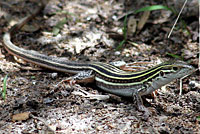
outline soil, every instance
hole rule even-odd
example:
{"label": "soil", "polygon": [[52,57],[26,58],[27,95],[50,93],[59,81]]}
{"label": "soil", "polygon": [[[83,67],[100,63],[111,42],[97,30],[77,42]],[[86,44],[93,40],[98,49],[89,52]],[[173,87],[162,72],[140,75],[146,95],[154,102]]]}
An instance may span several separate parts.
{"label": "soil", "polygon": [[[144,105],[153,113],[147,120],[143,120],[143,113],[137,110],[132,98],[125,98],[106,93],[96,87],[95,83],[89,84],[82,84],[79,86],[82,90],[70,87],[68,83],[60,81],[70,78],[70,75],[39,67],[30,63],[18,59],[7,52],[3,46],[3,40],[0,38],[0,87],[3,93],[4,79],[7,74],[6,89],[6,98],[0,96],[0,134],[7,133],[14,134],[29,133],[33,134],[52,133],[102,133],[106,134],[115,133],[156,133],[169,134],[173,133],[180,134],[195,134],[200,133],[200,83],[199,70],[182,80],[182,95],[179,95],[180,89],[179,81],[177,80],[159,89],[149,97],[144,97]],[[147,1],[124,1],[112,0],[108,1],[96,0],[51,0],[46,6],[43,12],[37,16],[21,30],[16,33],[13,37],[13,42],[20,47],[30,50],[34,50],[50,56],[65,57],[63,60],[71,60],[80,62],[91,61],[109,62],[122,61],[129,63],[138,61],[143,62],[150,62],[154,65],[160,62],[178,57],[189,63],[197,69],[199,61],[198,43],[199,43],[198,1],[193,0],[187,3],[170,37],[167,37],[171,29],[184,2],[177,3],[177,0],[161,1],[155,1],[151,0]],[[13,25],[21,19],[36,10],[38,6],[38,1],[34,0],[5,0],[0,2],[0,37]],[[145,14],[144,12],[134,13],[130,13],[125,21],[126,15],[129,11],[138,9],[152,5],[163,5],[174,9],[176,14],[169,10],[155,10]],[[128,22],[128,33],[125,39],[123,32],[124,22]],[[92,98],[87,95],[96,95],[109,96],[109,99],[102,99]],[[125,42],[120,49],[119,44],[124,41]],[[187,5],[195,5],[192,7]]]}

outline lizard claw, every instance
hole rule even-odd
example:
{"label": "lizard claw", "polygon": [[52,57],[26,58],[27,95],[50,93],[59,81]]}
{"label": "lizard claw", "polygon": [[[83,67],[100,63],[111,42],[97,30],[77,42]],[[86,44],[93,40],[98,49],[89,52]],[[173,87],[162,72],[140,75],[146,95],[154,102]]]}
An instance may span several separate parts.
{"label": "lizard claw", "polygon": [[142,119],[144,120],[148,120],[148,119],[152,114],[152,112],[147,108],[143,105],[138,105],[138,110],[145,113],[143,114]]}

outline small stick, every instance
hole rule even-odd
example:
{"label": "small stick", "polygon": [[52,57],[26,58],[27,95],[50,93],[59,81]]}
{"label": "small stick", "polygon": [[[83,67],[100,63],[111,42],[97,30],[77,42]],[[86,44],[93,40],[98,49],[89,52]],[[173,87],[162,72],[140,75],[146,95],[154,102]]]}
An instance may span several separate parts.
{"label": "small stick", "polygon": [[185,6],[187,2],[187,0],[185,0],[185,1],[180,12],[179,13],[177,18],[168,36],[169,39],[170,37],[172,32],[181,14],[183,10],[183,9]]}

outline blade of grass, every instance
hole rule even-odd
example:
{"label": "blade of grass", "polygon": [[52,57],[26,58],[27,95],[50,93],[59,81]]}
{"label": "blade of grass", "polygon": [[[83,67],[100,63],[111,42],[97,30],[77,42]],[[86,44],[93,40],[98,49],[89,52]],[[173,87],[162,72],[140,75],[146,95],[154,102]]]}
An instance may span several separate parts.
{"label": "blade of grass", "polygon": [[6,84],[8,75],[7,74],[4,78],[3,83],[3,89],[2,93],[2,97],[5,101],[6,95],[6,88],[7,90]]}
{"label": "blade of grass", "polygon": [[173,12],[174,14],[174,11],[172,10],[173,9],[166,6],[160,5],[151,5],[153,6],[149,6],[142,8],[141,8],[137,10],[136,9],[134,13],[139,13],[140,12],[147,11],[160,10],[164,9],[165,10],[169,10]]}
{"label": "blade of grass", "polygon": [[116,50],[119,50],[123,45],[126,41],[127,40],[123,40],[123,42],[122,40],[118,46],[117,46]]}
{"label": "blade of grass", "polygon": [[173,9],[166,6],[160,5],[151,5],[153,6],[148,6],[143,8],[137,9],[139,10],[132,11],[126,14],[125,17],[123,27],[123,35],[124,37],[123,42],[122,40],[118,46],[117,46],[116,50],[119,50],[123,45],[126,41],[127,37],[127,16],[133,13],[137,13],[147,11],[160,10],[164,10],[162,9],[167,10],[169,10],[173,12],[174,13],[175,13]]}
{"label": "blade of grass", "polygon": [[181,56],[170,53],[165,53],[168,55],[174,58],[183,60],[183,56],[182,58]]}

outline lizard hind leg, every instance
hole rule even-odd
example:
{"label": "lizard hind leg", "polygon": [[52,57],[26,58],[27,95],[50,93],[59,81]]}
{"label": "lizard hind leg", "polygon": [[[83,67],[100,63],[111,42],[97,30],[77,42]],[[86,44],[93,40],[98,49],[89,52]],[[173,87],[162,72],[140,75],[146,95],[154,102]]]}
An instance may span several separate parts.
{"label": "lizard hind leg", "polygon": [[87,71],[82,71],[71,77],[70,76],[71,80],[76,81],[75,83],[90,83],[94,82],[94,77],[93,70],[85,70]]}
{"label": "lizard hind leg", "polygon": [[80,83],[86,83],[84,84],[88,83],[92,83],[94,80],[94,75],[92,70],[88,70],[86,71],[82,71],[73,76],[70,77],[66,79],[61,81],[61,83],[64,82],[68,82],[71,87],[73,87],[75,84]]}
{"label": "lizard hind leg", "polygon": [[71,91],[70,91],[71,93],[72,89],[78,89],[78,90],[82,88],[79,84],[82,83],[86,83],[84,84],[89,83],[90,83],[94,81],[94,75],[92,70],[85,70],[87,71],[82,71],[70,77],[68,77],[68,78],[61,81],[55,86],[57,87],[61,87],[59,86],[66,88],[66,85],[63,83],[68,83],[70,87]]}

